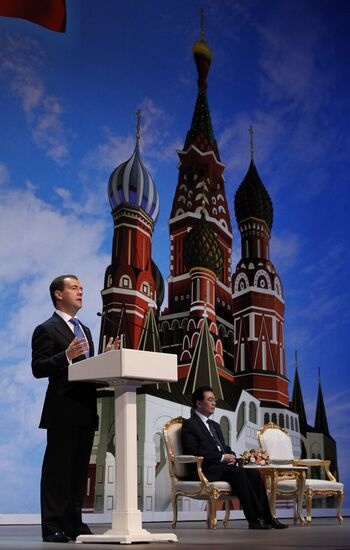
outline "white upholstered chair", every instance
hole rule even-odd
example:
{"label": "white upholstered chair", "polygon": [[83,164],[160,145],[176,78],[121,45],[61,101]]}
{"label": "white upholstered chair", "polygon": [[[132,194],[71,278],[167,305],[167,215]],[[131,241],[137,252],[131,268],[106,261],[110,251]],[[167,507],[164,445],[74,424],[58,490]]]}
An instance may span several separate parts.
{"label": "white upholstered chair", "polygon": [[[231,491],[229,483],[223,481],[213,482],[209,482],[202,471],[202,467],[203,457],[199,457],[191,455],[184,455],[181,443],[181,433],[183,418],[177,417],[166,423],[163,428],[163,434],[166,446],[171,484],[171,499],[173,511],[173,520],[172,527],[175,528],[177,521],[177,497],[183,496],[199,500],[204,500],[208,501],[207,510],[207,524],[209,528],[215,528],[217,524],[216,512],[218,500],[224,500],[225,506],[225,515],[223,523],[226,528],[229,519],[230,511],[230,501],[234,495]],[[195,481],[189,480],[190,474],[188,465],[192,463],[196,463],[199,480]]]}
{"label": "white upholstered chair", "polygon": [[[344,497],[344,485],[336,480],[329,469],[330,465],[330,460],[308,459],[294,459],[291,441],[287,432],[279,426],[271,422],[262,427],[258,432],[258,439],[261,448],[268,452],[272,464],[293,464],[294,466],[313,467],[320,467],[324,468],[327,479],[306,478],[304,494],[306,501],[306,518],[308,525],[311,521],[312,499],[315,497],[322,497],[335,496],[337,499],[337,517],[340,524],[344,521],[341,513],[341,509]],[[292,497],[296,497],[296,479],[286,478],[278,480],[277,485],[277,496],[285,498]]]}

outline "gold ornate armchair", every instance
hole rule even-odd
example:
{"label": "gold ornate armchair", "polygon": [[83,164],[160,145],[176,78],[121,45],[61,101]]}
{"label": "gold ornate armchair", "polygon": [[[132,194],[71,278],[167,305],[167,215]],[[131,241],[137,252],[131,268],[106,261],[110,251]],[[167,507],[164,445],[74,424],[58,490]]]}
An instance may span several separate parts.
{"label": "gold ornate armchair", "polygon": [[[330,460],[309,459],[294,459],[290,437],[286,431],[274,423],[270,422],[262,427],[258,432],[258,438],[260,447],[269,453],[272,464],[291,464],[295,466],[310,467],[322,467],[324,468],[327,479],[306,478],[305,483],[304,494],[306,501],[306,520],[309,525],[312,520],[311,516],[312,504],[313,497],[322,497],[335,496],[337,499],[337,517],[340,524],[344,521],[341,513],[341,509],[344,497],[344,485],[336,480],[329,469],[330,465]],[[283,478],[277,480],[277,495],[285,498],[292,497],[296,497],[296,480]]]}
{"label": "gold ornate armchair", "polygon": [[[225,515],[223,523],[226,528],[229,519],[230,511],[230,501],[234,495],[231,491],[229,483],[223,481],[213,482],[209,482],[202,471],[202,467],[203,457],[199,457],[191,455],[183,455],[181,440],[181,433],[183,418],[177,417],[166,423],[163,428],[163,434],[166,446],[171,484],[171,499],[173,511],[173,520],[172,527],[175,528],[177,521],[177,497],[183,496],[199,500],[204,500],[208,501],[207,510],[207,524],[209,528],[216,528],[217,522],[216,513],[218,500],[223,500],[225,504]],[[189,470],[188,465],[196,462],[199,481],[194,481],[189,480]]]}

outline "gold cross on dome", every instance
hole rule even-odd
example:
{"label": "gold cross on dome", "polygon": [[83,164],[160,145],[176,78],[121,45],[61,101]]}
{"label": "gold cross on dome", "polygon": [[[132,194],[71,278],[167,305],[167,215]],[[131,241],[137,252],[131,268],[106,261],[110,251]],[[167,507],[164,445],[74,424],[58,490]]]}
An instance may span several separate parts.
{"label": "gold cross on dome", "polygon": [[250,146],[251,160],[254,160],[254,148],[253,137],[254,133],[252,125],[251,124],[249,128],[250,138]]}
{"label": "gold cross on dome", "polygon": [[201,22],[201,41],[204,41],[204,10],[202,7],[200,12]]}
{"label": "gold cross on dome", "polygon": [[139,145],[140,136],[141,118],[141,112],[139,108],[136,113],[137,119],[136,136],[136,145]]}

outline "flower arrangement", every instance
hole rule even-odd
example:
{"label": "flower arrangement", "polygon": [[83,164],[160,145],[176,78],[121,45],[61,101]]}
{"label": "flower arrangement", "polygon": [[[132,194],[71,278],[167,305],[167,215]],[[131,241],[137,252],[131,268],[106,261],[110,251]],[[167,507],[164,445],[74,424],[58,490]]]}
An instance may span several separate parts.
{"label": "flower arrangement", "polygon": [[245,451],[241,456],[243,460],[243,464],[255,464],[263,466],[264,465],[268,465],[270,462],[270,458],[267,452],[263,450],[259,449],[252,449]]}

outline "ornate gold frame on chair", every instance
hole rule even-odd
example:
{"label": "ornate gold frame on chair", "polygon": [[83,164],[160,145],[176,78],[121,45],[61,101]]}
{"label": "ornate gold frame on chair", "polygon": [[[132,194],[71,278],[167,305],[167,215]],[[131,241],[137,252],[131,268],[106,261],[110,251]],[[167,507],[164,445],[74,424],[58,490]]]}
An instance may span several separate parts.
{"label": "ornate gold frame on chair", "polygon": [[[226,528],[229,519],[230,511],[230,499],[234,496],[227,482],[209,482],[202,470],[203,457],[191,455],[175,454],[171,431],[177,425],[181,428],[184,419],[180,416],[167,422],[163,427],[163,435],[166,447],[171,481],[171,499],[173,511],[173,518],[172,527],[175,528],[177,521],[177,498],[181,496],[208,501],[207,514],[207,524],[209,528],[216,528],[217,522],[216,513],[218,500],[224,500],[225,504],[225,515],[223,523]],[[196,463],[199,481],[188,481],[186,474],[186,465]],[[182,449],[180,442],[178,441],[178,447]]]}
{"label": "ornate gold frame on chair", "polygon": [[[299,521],[302,526],[306,522],[302,516],[302,498],[305,479],[305,470],[303,471],[297,470],[293,471],[293,466],[296,466],[292,458],[285,463],[285,470],[283,470],[283,465],[278,465],[278,469],[274,473],[274,487],[268,487],[268,491],[274,490],[274,501],[278,497],[280,497],[294,500],[294,511],[293,520],[295,525]],[[262,442],[262,434],[268,429],[277,429],[284,433],[289,438],[289,434],[283,428],[271,422],[269,422],[260,428],[257,433],[259,444],[262,449],[266,450]],[[295,482],[295,489],[287,492],[279,490],[278,482],[290,481]],[[300,511],[297,510],[297,505],[298,499],[299,497]],[[271,461],[271,467],[275,464]],[[271,511],[274,515],[275,510]],[[269,483],[273,483],[271,479]]]}
{"label": "ornate gold frame on chair", "polygon": [[343,516],[341,515],[341,511],[344,498],[344,491],[343,484],[339,483],[330,471],[330,467],[331,461],[323,459],[301,459],[293,461],[297,466],[318,467],[324,467],[325,473],[329,481],[338,485],[338,488],[324,487],[326,488],[313,488],[310,483],[312,479],[307,479],[305,487],[306,509],[306,518],[307,524],[310,524],[312,520],[311,514],[312,508],[312,499],[317,496],[322,497],[328,497],[332,496],[337,497],[337,517],[339,524],[343,524]]}
{"label": "ornate gold frame on chair", "polygon": [[[307,524],[310,524],[312,520],[311,514],[312,508],[312,499],[317,496],[322,497],[334,496],[337,497],[337,517],[339,524],[343,524],[343,518],[341,514],[341,510],[344,497],[344,487],[342,483],[339,483],[330,471],[330,460],[320,459],[294,459],[290,461],[292,465],[302,467],[324,467],[327,480],[317,480],[307,477],[305,481],[305,487],[304,494],[306,501],[306,518]],[[261,448],[263,448],[262,435],[267,429],[278,429],[290,437],[287,431],[279,426],[271,422],[269,422],[262,427],[258,432],[258,438]],[[288,495],[295,496],[294,493],[288,491],[288,493],[284,492],[278,490],[278,483],[277,481],[277,492],[278,496],[288,497]],[[278,478],[278,481],[283,481],[286,478]]]}

